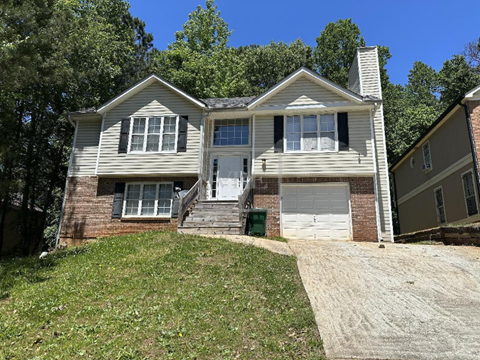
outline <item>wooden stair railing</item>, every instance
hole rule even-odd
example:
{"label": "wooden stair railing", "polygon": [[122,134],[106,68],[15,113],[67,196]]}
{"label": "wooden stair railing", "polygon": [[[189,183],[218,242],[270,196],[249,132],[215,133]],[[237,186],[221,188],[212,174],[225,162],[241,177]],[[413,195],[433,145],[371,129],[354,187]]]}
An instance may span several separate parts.
{"label": "wooden stair railing", "polygon": [[178,219],[178,226],[182,226],[186,213],[190,208],[194,202],[194,201],[198,199],[200,195],[202,184],[202,179],[199,179],[187,193],[182,199],[181,197],[179,202]]}

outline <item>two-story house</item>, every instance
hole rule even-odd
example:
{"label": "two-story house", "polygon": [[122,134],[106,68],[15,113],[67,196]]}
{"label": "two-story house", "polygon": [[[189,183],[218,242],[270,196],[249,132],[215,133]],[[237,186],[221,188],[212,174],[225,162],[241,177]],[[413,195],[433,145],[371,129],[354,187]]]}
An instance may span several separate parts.
{"label": "two-story house", "polygon": [[[198,100],[157,76],[151,75],[100,107],[70,114],[70,119],[76,126],[59,235],[61,240],[71,243],[90,238],[158,229],[176,230],[187,233],[243,233],[242,214],[247,204],[267,210],[267,236],[307,239],[330,239],[364,241],[392,240],[390,201],[378,54],[376,47],[365,47],[357,50],[349,75],[349,89],[344,88],[305,68],[301,68],[258,97]],[[185,196],[179,201],[176,196],[180,188]]]}
{"label": "two-story house", "polygon": [[480,188],[478,170],[478,161],[480,146],[480,85],[454,102],[392,165],[390,170],[393,175],[400,233],[407,233],[436,227],[440,225],[470,223],[480,221],[478,194]]}

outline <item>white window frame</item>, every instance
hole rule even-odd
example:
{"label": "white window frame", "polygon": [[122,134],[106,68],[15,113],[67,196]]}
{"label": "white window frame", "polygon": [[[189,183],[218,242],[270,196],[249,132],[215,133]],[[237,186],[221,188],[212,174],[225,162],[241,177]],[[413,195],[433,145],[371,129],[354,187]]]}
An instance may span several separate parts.
{"label": "white window frame", "polygon": [[[249,147],[251,146],[251,142],[250,138],[251,132],[251,123],[250,118],[244,118],[238,117],[240,118],[228,119],[213,119],[212,122],[213,122],[211,132],[211,146],[217,148],[221,148],[232,147],[236,148]],[[247,144],[239,145],[215,145],[214,143],[215,129],[215,122],[219,120],[248,120],[248,142]]]}
{"label": "white window frame", "polygon": [[[475,181],[475,174],[473,173],[473,169],[470,169],[461,174],[461,179],[466,209],[467,218],[470,217],[478,215],[480,213],[478,197]],[[472,177],[473,186],[474,192],[474,196],[476,204],[477,212],[476,214],[469,215],[468,210],[468,206],[465,189],[465,185],[463,179],[464,176],[469,173],[471,173]]]}
{"label": "white window frame", "polygon": [[[334,117],[335,129],[334,133],[335,149],[333,150],[321,150],[321,140],[320,119],[321,115],[332,115],[332,113],[319,114],[293,115],[284,115],[284,139],[283,137],[284,145],[284,153],[303,153],[307,154],[316,153],[332,153],[339,152],[338,129],[338,112],[333,113]],[[311,116],[317,116],[317,150],[308,151],[304,150],[304,140],[303,136],[304,132],[304,117],[308,117]],[[299,116],[300,118],[301,131],[300,134],[300,150],[287,150],[287,117],[292,117],[295,116]]]}
{"label": "white window frame", "polygon": [[[425,169],[425,172],[428,172],[432,170],[433,168],[432,155],[431,151],[431,147],[429,141],[427,141],[423,144],[422,145],[422,154],[423,162],[425,167],[428,165],[430,166],[430,169]],[[428,146],[429,152],[429,165],[425,160],[425,147]]]}
{"label": "white window frame", "polygon": [[[446,206],[444,196],[443,188],[444,187],[440,186],[434,189],[434,195],[435,205],[437,217],[437,222],[439,225],[443,225],[448,223],[446,210]],[[443,206],[444,214],[445,218],[445,222],[443,223],[440,222],[439,210],[436,194],[437,190],[441,190]]]}
{"label": "white window frame", "polygon": [[[175,191],[173,182],[130,182],[126,183],[124,197],[123,201],[122,218],[171,218],[172,216],[173,207],[174,191]],[[156,185],[156,193],[154,206],[155,208],[154,215],[141,215],[142,204],[143,198],[143,191],[144,185]],[[172,194],[170,206],[170,214],[166,215],[158,215],[158,207],[159,193],[160,185],[167,184],[172,185]],[[138,210],[136,215],[126,215],[126,208],[128,189],[130,185],[140,185],[140,189]]]}
{"label": "white window frame", "polygon": [[[128,154],[168,154],[177,153],[178,138],[179,130],[179,115],[173,114],[168,115],[150,116],[131,116],[130,119],[129,133],[128,146]],[[161,129],[159,135],[159,151],[146,151],[148,134],[148,127],[150,118],[161,118],[161,123],[160,125]],[[162,148],[163,144],[164,128],[164,118],[175,117],[176,119],[176,126],[174,150],[172,151],[163,151]],[[131,144],[133,133],[133,127],[134,119],[142,119],[144,118],[146,119],[144,132],[143,139],[143,148],[140,152],[139,150],[133,151],[131,149]]]}

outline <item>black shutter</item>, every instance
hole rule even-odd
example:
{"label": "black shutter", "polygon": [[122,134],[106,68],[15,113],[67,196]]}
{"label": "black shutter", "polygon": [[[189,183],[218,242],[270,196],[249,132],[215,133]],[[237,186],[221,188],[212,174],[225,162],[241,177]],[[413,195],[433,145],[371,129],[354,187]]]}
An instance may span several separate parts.
{"label": "black shutter", "polygon": [[338,125],[338,132],[339,150],[342,151],[348,151],[349,149],[349,139],[348,118],[348,113],[338,113],[337,117]]}
{"label": "black shutter", "polygon": [[130,120],[131,119],[127,118],[126,119],[122,119],[121,123],[120,138],[119,142],[118,153],[127,153],[130,124]]}
{"label": "black shutter", "polygon": [[[174,218],[178,218],[179,204],[179,200],[180,200],[176,195],[178,194],[175,194],[173,199],[172,210],[172,217]],[[175,181],[173,185],[174,187],[174,193],[176,190],[176,188],[181,188],[179,189],[184,190],[183,186],[183,181]]]}
{"label": "black shutter", "polygon": [[121,218],[123,205],[123,201],[125,189],[125,183],[121,182],[117,183],[115,183],[115,190],[112,209],[112,218]]}
{"label": "black shutter", "polygon": [[284,133],[284,117],[282,116],[274,116],[274,152],[277,153],[281,153],[283,152],[283,148],[284,140],[283,141]]}
{"label": "black shutter", "polygon": [[178,143],[177,144],[177,152],[186,152],[187,137],[188,123],[188,116],[180,116],[179,123]]}

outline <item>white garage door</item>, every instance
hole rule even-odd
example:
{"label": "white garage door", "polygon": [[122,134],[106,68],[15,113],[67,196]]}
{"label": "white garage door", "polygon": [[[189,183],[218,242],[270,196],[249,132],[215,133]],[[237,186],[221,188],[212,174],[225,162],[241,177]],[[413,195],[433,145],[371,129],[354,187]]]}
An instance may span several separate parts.
{"label": "white garage door", "polygon": [[346,184],[340,184],[284,185],[282,185],[282,217],[283,237],[292,239],[337,240],[351,240],[350,227],[349,196],[348,188]]}

